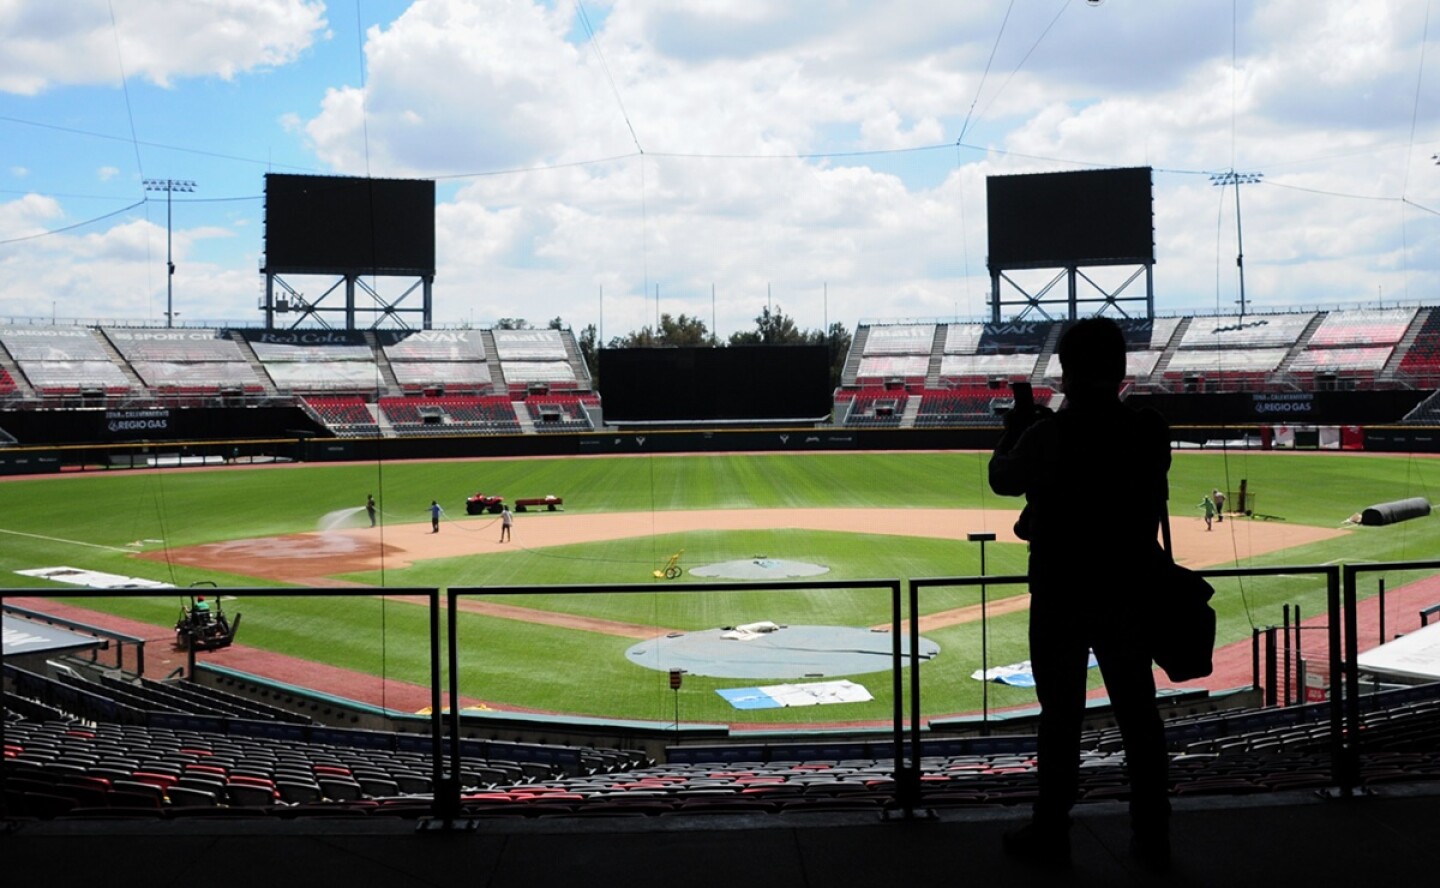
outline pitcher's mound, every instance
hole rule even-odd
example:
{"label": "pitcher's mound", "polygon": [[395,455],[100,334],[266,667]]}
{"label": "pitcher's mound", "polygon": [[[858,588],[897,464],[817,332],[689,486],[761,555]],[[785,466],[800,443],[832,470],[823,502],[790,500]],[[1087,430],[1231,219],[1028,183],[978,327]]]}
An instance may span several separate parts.
{"label": "pitcher's mound", "polygon": [[694,576],[725,579],[774,579],[818,576],[828,572],[829,568],[824,565],[763,557],[722,562],[693,568],[689,571]]}

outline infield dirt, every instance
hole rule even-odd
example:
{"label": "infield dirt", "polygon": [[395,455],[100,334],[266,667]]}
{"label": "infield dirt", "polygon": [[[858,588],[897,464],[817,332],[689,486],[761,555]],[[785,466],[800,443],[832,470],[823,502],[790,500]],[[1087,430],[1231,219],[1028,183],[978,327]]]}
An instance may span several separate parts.
{"label": "infield dirt", "polygon": [[[516,515],[513,543],[498,542],[498,520],[493,516],[447,520],[436,534],[423,522],[237,540],[144,552],[139,557],[308,585],[336,585],[335,575],[384,569],[401,569],[425,560],[497,553],[514,550],[708,530],[796,529],[963,540],[972,532],[994,532],[997,542],[1019,542],[1013,531],[1017,510],[915,509],[834,509],[714,510],[593,514],[541,513]],[[1193,567],[1248,560],[1252,557],[1344,535],[1345,531],[1270,521],[1231,519],[1206,532],[1201,518],[1171,519],[1178,561]]]}

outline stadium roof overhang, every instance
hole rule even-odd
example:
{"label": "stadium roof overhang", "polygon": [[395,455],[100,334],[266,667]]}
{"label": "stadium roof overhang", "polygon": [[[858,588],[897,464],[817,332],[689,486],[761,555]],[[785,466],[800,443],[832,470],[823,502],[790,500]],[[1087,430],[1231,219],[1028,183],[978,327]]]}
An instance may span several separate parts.
{"label": "stadium roof overhang", "polygon": [[1413,681],[1440,681],[1440,621],[1421,628],[1359,655],[1357,661],[1359,668],[1383,678],[1395,678]]}
{"label": "stadium roof overhang", "polygon": [[6,614],[3,617],[3,655],[5,659],[40,654],[50,656],[100,648],[105,645],[103,639]]}

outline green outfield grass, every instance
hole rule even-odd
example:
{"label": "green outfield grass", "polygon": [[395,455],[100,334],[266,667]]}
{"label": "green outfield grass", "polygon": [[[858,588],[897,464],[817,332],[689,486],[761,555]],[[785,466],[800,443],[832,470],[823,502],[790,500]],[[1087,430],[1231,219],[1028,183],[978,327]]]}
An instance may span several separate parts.
{"label": "green outfield grass", "polygon": [[[64,588],[16,574],[16,570],[64,565],[187,585],[202,580],[237,588],[281,585],[245,574],[243,563],[222,574],[133,557],[131,543],[158,540],[175,546],[316,530],[325,515],[358,507],[374,492],[389,524],[425,521],[428,502],[437,498],[458,519],[466,495],[481,490],[513,497],[561,494],[568,512],[596,513],[731,508],[827,508],[856,510],[858,529],[866,508],[1015,509],[1020,501],[995,497],[985,484],[985,453],[727,455],[381,463],[159,472],[102,472],[17,479],[0,483],[0,561],[7,588]],[[671,552],[684,547],[687,566],[764,554],[829,566],[825,580],[978,575],[978,546],[929,538],[779,530],[710,531],[448,558],[343,579],[387,588],[648,583],[653,588],[627,595],[542,595],[506,602],[556,612],[691,631],[752,620],[870,626],[889,621],[888,596],[857,591],[803,593],[763,588],[735,594],[663,594],[694,579],[654,584],[648,573]],[[623,654],[635,639],[461,613],[461,693],[512,706],[620,718],[670,720],[675,703],[665,673],[632,665]],[[1440,491],[1440,460],[1402,456],[1177,452],[1171,476],[1173,514],[1193,519],[1200,497],[1216,486],[1235,493],[1245,478],[1257,512],[1292,523],[1334,527],[1369,504]],[[251,595],[229,605],[244,614],[241,643],[376,675],[425,683],[427,663],[424,608],[370,598],[303,598]],[[681,714],[685,720],[752,724],[886,720],[893,710],[887,672],[848,676],[876,695],[873,703],[740,713],[712,693],[713,689],[779,682],[687,677]],[[1264,556],[1253,564],[1312,564],[1423,559],[1440,553],[1440,525],[1431,517],[1385,528],[1355,528],[1340,539]],[[1309,616],[1324,611],[1324,587],[1317,579],[1282,577],[1217,583],[1222,642],[1250,638],[1251,627],[1278,623],[1282,604],[1297,604]],[[923,667],[927,714],[977,711],[982,687],[968,676],[981,665],[979,626],[963,624],[925,633],[942,647],[942,655]],[[1026,659],[1024,612],[992,618],[988,637],[990,666]],[[176,618],[178,594],[109,601],[105,608],[154,624],[162,637]],[[1023,574],[1025,555],[1021,546],[994,544],[987,549],[987,574]],[[979,592],[952,588],[928,592],[921,604],[926,613],[976,603]],[[991,708],[1034,703],[1029,691],[989,686]],[[991,587],[990,601],[1023,592],[1023,587]],[[1097,518],[1102,517],[1108,491],[1096,490]],[[1411,577],[1386,577],[1392,589]]]}

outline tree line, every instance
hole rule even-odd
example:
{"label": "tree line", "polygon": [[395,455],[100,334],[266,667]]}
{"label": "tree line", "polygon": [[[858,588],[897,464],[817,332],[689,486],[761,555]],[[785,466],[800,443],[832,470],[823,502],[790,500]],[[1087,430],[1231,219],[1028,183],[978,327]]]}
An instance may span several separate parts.
{"label": "tree line", "polygon": [[[691,347],[822,345],[829,348],[831,386],[839,386],[844,362],[851,347],[852,335],[841,322],[831,323],[828,329],[803,330],[777,304],[773,309],[767,305],[755,319],[755,329],[737,331],[723,341],[709,329],[703,319],[682,314],[674,316],[664,312],[655,327],[646,326],[612,338],[604,344],[605,348]],[[598,354],[601,347],[596,326],[591,324],[584,327],[576,336],[578,346],[593,382],[598,386]],[[495,325],[499,329],[533,329],[524,318],[500,318]],[[546,324],[548,329],[562,330],[568,328],[561,317],[555,317]]]}

